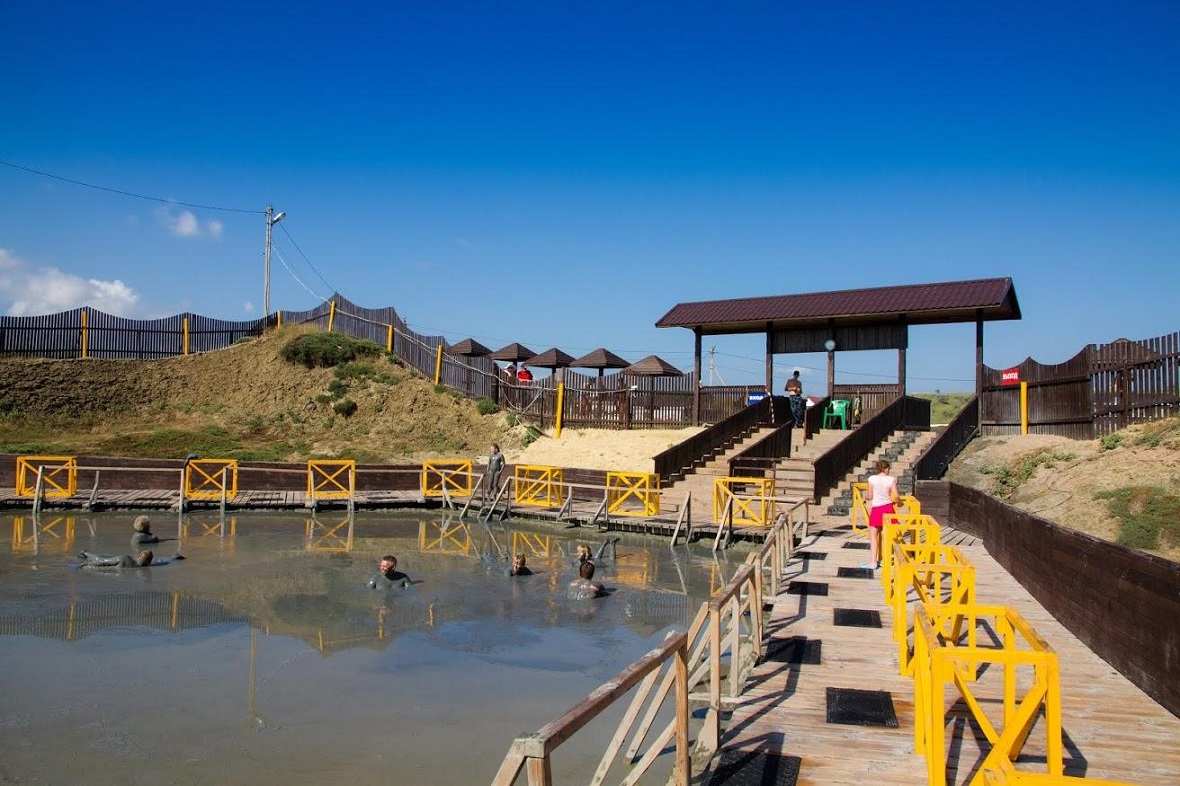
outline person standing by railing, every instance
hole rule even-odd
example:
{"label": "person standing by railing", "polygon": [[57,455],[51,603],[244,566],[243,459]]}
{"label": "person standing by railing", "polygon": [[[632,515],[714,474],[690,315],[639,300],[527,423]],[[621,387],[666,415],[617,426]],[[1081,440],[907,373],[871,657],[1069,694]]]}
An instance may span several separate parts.
{"label": "person standing by railing", "polygon": [[498,444],[493,443],[488,459],[487,466],[487,487],[485,493],[494,497],[499,486],[498,482],[505,465],[505,458]]}
{"label": "person standing by railing", "polygon": [[863,568],[875,569],[880,567],[881,559],[881,536],[885,516],[896,513],[895,505],[900,501],[896,478],[889,474],[890,464],[887,460],[881,459],[876,464],[877,474],[869,476],[868,483],[871,494],[869,514],[869,522],[871,557],[872,565],[862,565]]}
{"label": "person standing by railing", "polygon": [[789,401],[792,419],[796,428],[804,427],[806,412],[806,401],[803,395],[803,388],[800,378],[800,370],[795,368],[791,378],[786,382],[785,390]]}

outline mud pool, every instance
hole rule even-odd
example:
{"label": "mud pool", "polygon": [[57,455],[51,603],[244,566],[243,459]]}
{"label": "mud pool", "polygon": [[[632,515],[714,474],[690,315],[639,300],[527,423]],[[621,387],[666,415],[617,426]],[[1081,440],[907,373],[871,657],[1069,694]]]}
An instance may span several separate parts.
{"label": "mud pool", "polygon": [[[669,548],[667,539],[622,535],[616,562],[604,564],[596,577],[615,591],[593,602],[567,599],[578,542],[597,547],[604,534],[526,522],[484,525],[422,514],[319,515],[259,514],[228,516],[223,527],[215,514],[186,516],[180,535],[185,560],[150,568],[95,572],[77,569],[77,552],[130,553],[131,513],[46,515],[36,524],[28,514],[0,518],[0,783],[175,784],[489,784],[514,735],[535,730],[654,646],[673,628],[685,629],[700,603],[738,569],[743,551],[715,559],[706,546]],[[622,706],[560,748],[554,775],[592,773]],[[388,552],[416,583],[405,591],[386,593],[366,587],[380,556]],[[505,556],[525,552],[535,576],[509,578]],[[156,514],[152,525],[160,537],[176,538],[176,516]],[[172,539],[152,547],[159,558],[172,555],[177,543]]]}

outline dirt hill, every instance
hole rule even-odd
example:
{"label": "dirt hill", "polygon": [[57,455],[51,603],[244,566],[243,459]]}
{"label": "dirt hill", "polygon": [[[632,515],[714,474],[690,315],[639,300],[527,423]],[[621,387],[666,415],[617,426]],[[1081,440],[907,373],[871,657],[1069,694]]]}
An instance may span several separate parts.
{"label": "dirt hill", "polygon": [[948,474],[949,479],[994,493],[1014,505],[1048,519],[1111,540],[1180,561],[1180,417],[1126,429],[1098,440],[1086,441],[1035,435],[975,439],[953,464]]}
{"label": "dirt hill", "polygon": [[[164,457],[180,457],[190,453],[262,460],[302,460],[308,457],[346,455],[362,461],[393,461],[427,456],[483,454],[493,440],[509,448],[519,445],[525,431],[500,413],[481,415],[473,402],[442,391],[380,355],[331,368],[309,368],[282,359],[280,349],[300,331],[288,329],[217,352],[150,361],[93,359],[87,360],[0,359],[0,451]],[[356,402],[355,412],[347,417],[348,401]]]}

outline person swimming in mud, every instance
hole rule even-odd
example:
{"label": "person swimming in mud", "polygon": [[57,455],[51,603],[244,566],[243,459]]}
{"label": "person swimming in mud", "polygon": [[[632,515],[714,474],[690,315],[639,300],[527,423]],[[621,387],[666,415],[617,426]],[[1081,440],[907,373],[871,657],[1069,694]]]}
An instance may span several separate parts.
{"label": "person swimming in mud", "polygon": [[527,576],[534,575],[532,570],[526,565],[526,555],[523,553],[518,553],[513,557],[509,574],[511,576]]}
{"label": "person swimming in mud", "polygon": [[577,600],[586,600],[601,597],[607,594],[603,584],[593,581],[595,566],[592,561],[582,561],[578,568],[579,578],[570,583],[568,593],[571,598]]}
{"label": "person swimming in mud", "polygon": [[576,564],[580,566],[582,563],[589,562],[599,564],[616,559],[616,551],[615,546],[621,539],[617,537],[615,538],[609,538],[601,544],[596,552],[592,554],[589,546],[585,544],[579,544],[576,553]]}
{"label": "person swimming in mud", "polygon": [[80,568],[125,568],[148,567],[154,565],[162,565],[169,564],[169,560],[155,561],[152,550],[141,550],[136,556],[126,555],[117,556],[111,555],[99,555],[84,551],[78,555],[81,562]]}
{"label": "person swimming in mud", "polygon": [[143,544],[152,544],[159,543],[160,539],[151,531],[150,518],[144,514],[136,517],[133,523],[133,533],[131,537],[131,546],[137,546]]}
{"label": "person swimming in mud", "polygon": [[382,557],[379,562],[377,575],[371,578],[367,585],[372,589],[382,589],[405,588],[411,586],[412,582],[406,574],[397,570],[397,557],[390,554]]}

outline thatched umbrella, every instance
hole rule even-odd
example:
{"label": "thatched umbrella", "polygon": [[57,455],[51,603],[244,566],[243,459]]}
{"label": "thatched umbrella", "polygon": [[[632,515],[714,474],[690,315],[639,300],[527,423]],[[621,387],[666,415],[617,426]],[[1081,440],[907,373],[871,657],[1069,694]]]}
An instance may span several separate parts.
{"label": "thatched umbrella", "polygon": [[[485,357],[491,354],[491,350],[472,338],[468,338],[450,346],[447,351],[452,355],[469,358],[480,357]],[[472,396],[472,369],[469,363],[466,370],[466,388],[468,396]]]}
{"label": "thatched umbrella", "polygon": [[[655,355],[650,355],[623,369],[624,374],[652,379],[659,377],[683,377],[684,373],[663,359]],[[649,410],[649,418],[654,426],[655,419],[654,383],[649,381],[647,386]],[[628,423],[630,418],[630,407],[628,403],[627,409]]]}

